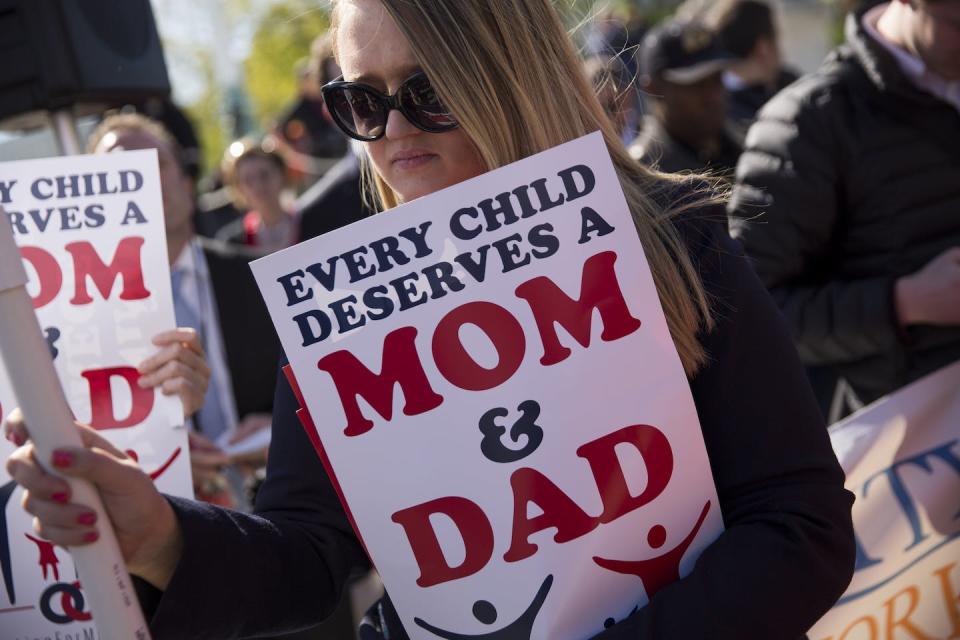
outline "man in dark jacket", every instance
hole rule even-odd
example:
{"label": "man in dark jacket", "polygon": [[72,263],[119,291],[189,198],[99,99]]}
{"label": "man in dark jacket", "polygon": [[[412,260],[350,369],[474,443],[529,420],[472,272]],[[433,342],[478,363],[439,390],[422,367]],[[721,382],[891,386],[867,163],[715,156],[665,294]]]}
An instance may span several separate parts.
{"label": "man in dark jacket", "polygon": [[[138,114],[122,114],[109,117],[91,134],[90,151],[102,153],[118,150],[155,149],[158,157],[168,255],[171,271],[173,302],[178,326],[194,328],[201,341],[203,362],[196,366],[210,369],[210,382],[198,411],[192,414],[191,459],[195,489],[213,499],[210,482],[219,477],[219,468],[231,461],[215,442],[226,434],[233,434],[238,438],[269,427],[273,399],[272,388],[279,356],[279,344],[267,311],[248,265],[253,254],[195,236],[192,222],[195,209],[193,183],[180,158],[179,146],[162,125]],[[257,463],[253,455],[248,462]]]}
{"label": "man in dark jacket", "polygon": [[645,119],[639,136],[629,150],[633,157],[664,172],[700,171],[709,170],[732,175],[741,147],[726,130],[727,116],[727,99],[721,76],[732,62],[733,56],[721,49],[715,35],[698,22],[674,21],[652,31],[645,38],[640,51],[641,86],[648,93],[651,115]]}
{"label": "man in dark jacket", "polygon": [[860,401],[869,402],[960,358],[960,3],[948,0],[898,0],[848,17],[847,43],[834,52],[819,71],[784,90],[762,110],[737,169],[737,182],[730,208],[732,234],[742,240],[761,278],[773,294],[791,326],[802,358],[808,365],[828,367],[847,381]]}

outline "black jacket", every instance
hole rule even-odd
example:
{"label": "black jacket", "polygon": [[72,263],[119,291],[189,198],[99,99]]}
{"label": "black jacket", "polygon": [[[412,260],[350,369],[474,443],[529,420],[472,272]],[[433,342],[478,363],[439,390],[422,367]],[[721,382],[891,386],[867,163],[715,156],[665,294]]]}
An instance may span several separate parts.
{"label": "black jacket", "polygon": [[349,150],[346,155],[339,161],[319,180],[298,198],[295,206],[299,220],[299,240],[303,241],[326,233],[373,214],[371,210],[364,204],[361,181],[360,158]]}
{"label": "black jacket", "polygon": [[779,73],[775,83],[772,87],[761,84],[748,85],[728,90],[728,119],[732,130],[737,140],[742,145],[749,127],[754,123],[761,108],[780,91],[798,79],[799,75],[784,67]]}
{"label": "black jacket", "polygon": [[860,15],[847,18],[847,44],[832,53],[819,71],[793,84],[768,103],[751,129],[737,171],[737,183],[730,209],[732,233],[742,241],[764,284],[768,286],[786,317],[803,361],[809,365],[829,365],[848,380],[863,401],[871,401],[960,357],[960,327],[915,326],[901,333],[895,318],[893,289],[896,278],[915,272],[948,248],[960,245],[960,114],[957,109],[916,88],[901,70],[893,56],[863,30]]}
{"label": "black jacket", "polygon": [[720,146],[714,153],[708,154],[684,144],[672,136],[656,117],[650,116],[644,119],[641,132],[630,148],[631,156],[645,164],[667,173],[693,172],[697,173],[706,171],[725,176],[732,176],[742,148],[730,131],[722,133]]}
{"label": "black jacket", "polygon": [[[691,574],[658,592],[646,607],[601,634],[602,639],[797,639],[832,605],[851,579],[854,557],[851,515],[852,495],[843,488],[843,474],[831,449],[823,423],[786,330],[775,307],[735,243],[719,224],[684,224],[690,249],[718,310],[718,327],[703,338],[710,361],[690,382],[714,476],[726,530],[700,557]],[[139,587],[155,638],[229,638],[312,625],[332,609],[352,568],[365,557],[321,464],[295,414],[298,407],[289,385],[282,378],[277,385],[274,428],[267,475],[253,516],[185,500],[171,499],[183,529],[184,553],[165,594]],[[406,637],[388,600],[374,610],[377,623],[387,625],[392,640]],[[389,481],[389,469],[370,469],[377,481]]]}

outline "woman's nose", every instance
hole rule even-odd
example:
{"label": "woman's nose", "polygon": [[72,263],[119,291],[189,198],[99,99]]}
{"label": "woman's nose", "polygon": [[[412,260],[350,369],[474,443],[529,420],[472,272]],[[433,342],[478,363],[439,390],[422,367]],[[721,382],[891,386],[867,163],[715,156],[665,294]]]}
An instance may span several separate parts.
{"label": "woman's nose", "polygon": [[385,137],[392,139],[399,139],[420,133],[420,129],[411,124],[407,118],[397,109],[392,109],[388,115],[385,130]]}

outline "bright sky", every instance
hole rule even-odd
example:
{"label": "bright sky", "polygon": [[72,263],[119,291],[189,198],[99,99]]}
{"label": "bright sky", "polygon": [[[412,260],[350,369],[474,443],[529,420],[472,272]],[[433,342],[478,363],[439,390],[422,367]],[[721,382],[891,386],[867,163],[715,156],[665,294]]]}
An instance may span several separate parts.
{"label": "bright sky", "polygon": [[[189,105],[198,98],[204,89],[205,82],[196,53],[203,50],[212,56],[218,83],[222,86],[229,85],[236,79],[243,61],[247,55],[255,26],[260,15],[272,4],[280,0],[248,0],[241,2],[226,0],[151,0],[160,35],[165,45],[165,55],[176,102]],[[247,4],[251,9],[234,16],[227,8]]]}

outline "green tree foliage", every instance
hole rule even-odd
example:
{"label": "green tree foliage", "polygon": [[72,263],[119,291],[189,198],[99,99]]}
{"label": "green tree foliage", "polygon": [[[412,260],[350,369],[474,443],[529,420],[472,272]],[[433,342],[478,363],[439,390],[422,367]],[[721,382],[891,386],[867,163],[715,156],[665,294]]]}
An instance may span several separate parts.
{"label": "green tree foliage", "polygon": [[250,54],[244,65],[247,89],[253,107],[254,117],[261,127],[280,114],[281,110],[293,100],[297,92],[296,63],[309,55],[310,45],[314,38],[325,31],[329,25],[329,16],[322,3],[315,0],[287,0],[274,4],[266,13],[255,31]]}

